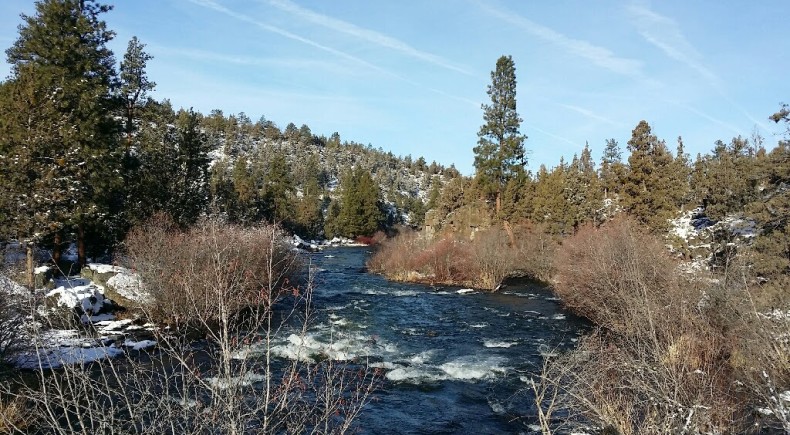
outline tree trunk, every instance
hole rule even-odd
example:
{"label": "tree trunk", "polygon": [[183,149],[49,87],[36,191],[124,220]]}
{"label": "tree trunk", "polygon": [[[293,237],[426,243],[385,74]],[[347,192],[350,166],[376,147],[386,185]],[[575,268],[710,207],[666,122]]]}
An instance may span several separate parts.
{"label": "tree trunk", "polygon": [[58,268],[60,264],[62,251],[62,235],[59,231],[55,233],[54,238],[53,246],[52,259],[56,268]]}
{"label": "tree trunk", "polygon": [[35,290],[34,259],[34,244],[31,242],[26,242],[26,277],[28,289],[32,292]]}
{"label": "tree trunk", "polygon": [[78,266],[80,269],[86,265],[86,253],[84,231],[84,224],[79,222],[77,229],[77,234],[78,238],[77,242],[78,258]]}
{"label": "tree trunk", "polygon": [[499,217],[501,209],[501,191],[497,191],[496,198],[496,214],[497,218]]}

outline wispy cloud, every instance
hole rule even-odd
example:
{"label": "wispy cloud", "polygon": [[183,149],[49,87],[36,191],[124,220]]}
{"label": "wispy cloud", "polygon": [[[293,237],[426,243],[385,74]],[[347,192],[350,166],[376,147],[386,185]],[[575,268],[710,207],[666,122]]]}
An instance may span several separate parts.
{"label": "wispy cloud", "polygon": [[583,115],[584,116],[619,128],[623,126],[621,123],[618,123],[610,119],[597,114],[590,110],[574,105],[557,103],[558,106],[565,108]]}
{"label": "wispy cloud", "polygon": [[[702,62],[702,56],[685,36],[677,22],[671,18],[660,14],[652,10],[647,3],[634,1],[626,8],[633,18],[640,33],[646,41],[660,49],[665,55],[685,65],[699,74],[732,106],[753,123],[766,130],[766,123],[755,118],[731,98],[725,90],[721,79]],[[693,109],[688,108],[693,112],[711,120],[732,130],[737,130],[727,124],[706,115]]]}
{"label": "wispy cloud", "polygon": [[525,129],[528,133],[531,130],[533,130],[544,135],[558,140],[569,144],[574,146],[574,147],[579,145],[578,143],[571,140],[567,138],[545,130],[531,124],[524,124]]}
{"label": "wispy cloud", "polygon": [[640,34],[651,44],[657,47],[667,56],[686,65],[697,72],[705,78],[718,85],[719,79],[716,75],[702,63],[700,55],[684,35],[676,21],[668,17],[659,14],[650,9],[645,3],[631,3],[627,9],[633,18]]}
{"label": "wispy cloud", "polygon": [[677,106],[685,110],[695,114],[711,122],[719,125],[729,130],[734,133],[742,136],[744,132],[740,129],[724,121],[714,117],[685,103],[678,101],[669,100],[665,100],[666,102]]}
{"label": "wispy cloud", "polygon": [[363,28],[349,22],[324,15],[302,7],[288,0],[268,0],[268,3],[275,7],[298,17],[304,20],[379,46],[440,67],[467,75],[474,75],[466,69],[456,65],[437,55],[420,50],[402,41],[387,35],[369,29]]}
{"label": "wispy cloud", "polygon": [[622,75],[641,78],[643,74],[641,61],[617,56],[609,49],[596,45],[584,40],[575,39],[567,36],[548,27],[544,26],[517,14],[512,11],[495,7],[489,4],[478,2],[479,7],[490,15],[523,29],[535,36],[559,47],[572,54],[585,59],[600,67]]}
{"label": "wispy cloud", "polygon": [[[428,88],[421,84],[378,66],[360,58],[293,33],[281,28],[262,22],[244,14],[229,9],[219,4],[212,0],[188,0],[193,3],[217,11],[234,18],[254,25],[262,29],[305,44],[347,60],[358,63],[389,76],[407,83],[414,86],[426,89],[434,93],[463,102],[477,104],[470,100],[450,94],[434,88]],[[235,61],[244,61],[245,59],[236,58]]]}
{"label": "wispy cloud", "polygon": [[233,11],[211,0],[189,0],[193,3],[201,6],[206,7],[234,18],[254,25],[262,29],[305,44],[347,60],[350,60],[382,73],[392,76],[398,77],[397,75],[385,69],[350,54],[319,43],[313,40],[306,38],[283,29],[254,19],[244,14]]}
{"label": "wispy cloud", "polygon": [[157,55],[165,55],[169,57],[175,56],[201,62],[219,63],[245,66],[266,67],[273,67],[285,69],[300,70],[308,69],[313,70],[320,70],[333,72],[341,74],[359,74],[359,69],[353,69],[343,68],[336,63],[313,59],[297,58],[268,58],[234,54],[220,53],[210,51],[180,47],[176,48],[149,44],[148,48]]}

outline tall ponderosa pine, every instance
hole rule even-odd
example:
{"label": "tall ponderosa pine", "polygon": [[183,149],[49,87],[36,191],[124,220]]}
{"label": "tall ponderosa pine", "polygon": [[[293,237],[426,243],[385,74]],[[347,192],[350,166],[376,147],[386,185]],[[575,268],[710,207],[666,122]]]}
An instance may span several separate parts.
{"label": "tall ponderosa pine", "polygon": [[480,127],[478,145],[474,148],[476,175],[480,186],[486,194],[495,198],[497,215],[500,215],[502,194],[509,181],[522,173],[527,162],[523,144],[526,138],[519,130],[522,119],[518,116],[516,101],[516,76],[514,62],[510,56],[503,56],[498,59],[495,70],[491,74],[492,83],[489,85],[487,93],[491,99],[491,105],[483,104],[485,123]]}
{"label": "tall ponderosa pine", "polygon": [[[4,138],[18,138],[13,142],[8,140],[6,155],[13,163],[3,171],[29,174],[24,177],[15,177],[14,183],[6,185],[10,191],[30,196],[34,200],[24,201],[29,208],[18,218],[29,222],[17,227],[25,238],[54,232],[58,235],[60,226],[75,225],[78,231],[79,261],[85,263],[84,228],[105,218],[113,195],[119,182],[117,171],[120,162],[117,147],[118,124],[112,117],[116,104],[113,95],[117,83],[113,54],[106,45],[115,36],[98,17],[112,8],[89,0],[44,0],[36,3],[36,14],[32,16],[23,15],[18,38],[6,52],[8,61],[12,65],[11,94],[27,96],[27,102],[17,102],[19,113],[15,116],[21,119],[35,120],[36,126],[17,126],[22,131],[38,130],[36,137],[17,132],[4,132]],[[68,207],[57,212],[47,204],[34,205],[36,197],[51,197],[54,191]],[[35,216],[50,213],[47,229],[31,223],[41,220]],[[13,120],[6,123],[13,130]],[[29,156],[18,160],[16,155]],[[19,166],[26,161],[27,167]]]}

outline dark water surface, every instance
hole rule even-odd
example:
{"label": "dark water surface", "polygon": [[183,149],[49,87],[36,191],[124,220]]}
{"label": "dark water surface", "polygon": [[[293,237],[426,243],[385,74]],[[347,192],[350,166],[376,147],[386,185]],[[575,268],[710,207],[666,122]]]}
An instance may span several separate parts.
{"label": "dark water surface", "polygon": [[434,434],[457,433],[484,434],[533,432],[535,425],[526,382],[541,364],[542,355],[559,347],[569,347],[585,329],[585,323],[564,310],[548,289],[536,283],[514,283],[496,294],[449,287],[438,289],[427,286],[387,282],[384,278],[365,272],[364,263],[369,253],[368,248],[334,248],[310,256],[316,279],[314,305],[317,311],[316,321],[308,336],[309,344],[322,347],[337,358],[364,358],[385,369],[386,377],[383,386],[358,419],[359,429],[365,434]]}

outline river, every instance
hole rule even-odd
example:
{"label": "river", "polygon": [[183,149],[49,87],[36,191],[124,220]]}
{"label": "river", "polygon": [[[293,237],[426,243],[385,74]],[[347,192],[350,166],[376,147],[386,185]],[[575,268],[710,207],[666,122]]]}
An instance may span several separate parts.
{"label": "river", "polygon": [[544,353],[571,346],[586,329],[585,322],[565,311],[549,290],[539,284],[526,282],[513,283],[497,293],[483,292],[451,287],[437,288],[421,285],[390,282],[380,276],[365,272],[364,264],[369,254],[369,248],[331,248],[309,256],[316,283],[313,297],[316,315],[307,339],[317,343],[335,343],[332,347],[338,358],[362,357],[385,369],[385,382],[358,419],[360,431],[365,434],[528,433],[534,431],[534,411],[531,407],[526,381],[539,369]]}

